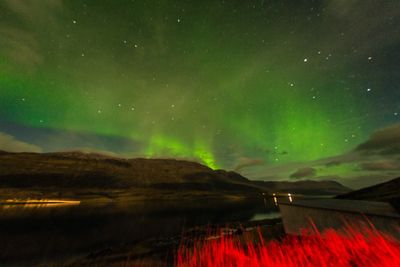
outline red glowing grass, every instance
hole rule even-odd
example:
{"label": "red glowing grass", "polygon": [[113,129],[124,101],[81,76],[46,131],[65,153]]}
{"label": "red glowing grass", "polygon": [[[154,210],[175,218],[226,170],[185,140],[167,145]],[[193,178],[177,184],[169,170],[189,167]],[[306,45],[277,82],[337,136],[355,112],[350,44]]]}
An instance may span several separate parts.
{"label": "red glowing grass", "polygon": [[300,236],[287,236],[281,241],[271,241],[267,242],[262,239],[258,241],[250,240],[244,241],[234,237],[223,237],[219,239],[210,241],[199,241],[189,248],[182,245],[178,251],[176,262],[177,267],[257,267],[280,266],[295,267],[299,266],[304,267],[312,266],[331,267],[336,266],[347,267],[361,266],[365,267],[388,266],[400,266],[400,242],[390,237],[373,230],[363,234],[354,230],[349,229],[346,233],[329,230],[321,234],[308,234]]}

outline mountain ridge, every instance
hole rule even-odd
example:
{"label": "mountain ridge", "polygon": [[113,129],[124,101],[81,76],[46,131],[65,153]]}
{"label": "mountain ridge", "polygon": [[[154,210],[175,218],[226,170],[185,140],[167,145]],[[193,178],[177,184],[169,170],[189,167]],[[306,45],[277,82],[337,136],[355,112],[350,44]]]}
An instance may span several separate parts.
{"label": "mountain ridge", "polygon": [[283,182],[252,181],[238,173],[232,171],[214,170],[199,163],[185,160],[169,159],[151,159],[141,158],[127,159],[94,153],[86,153],[77,151],[67,152],[37,153],[13,153],[0,151],[0,188],[26,188],[53,189],[57,190],[70,188],[71,189],[99,188],[106,191],[113,190],[124,190],[140,188],[152,188],[163,190],[186,192],[196,191],[229,192],[240,192],[253,195],[258,195],[262,192],[272,193],[277,192],[305,193],[330,194],[342,193],[349,190],[337,182],[298,181],[293,183]]}

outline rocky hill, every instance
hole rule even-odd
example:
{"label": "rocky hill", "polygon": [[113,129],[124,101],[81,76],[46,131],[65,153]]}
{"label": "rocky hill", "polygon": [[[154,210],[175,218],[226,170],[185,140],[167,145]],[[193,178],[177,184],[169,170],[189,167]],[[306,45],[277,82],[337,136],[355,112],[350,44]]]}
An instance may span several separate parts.
{"label": "rocky hill", "polygon": [[124,159],[95,154],[89,154],[78,152],[36,154],[38,153],[11,153],[1,152],[0,157],[0,187],[57,187],[72,188],[76,187],[83,188],[116,188],[139,187],[151,187],[190,188],[225,189],[254,190],[258,188],[248,180],[237,173],[220,170],[215,171],[198,163],[180,160],[168,159]]}
{"label": "rocky hill", "polygon": [[394,179],[387,182],[368,187],[345,194],[337,196],[337,198],[350,199],[366,200],[379,201],[389,202],[398,210],[400,210],[400,177],[395,179]]}
{"label": "rocky hill", "polygon": [[[347,192],[348,189],[336,182],[317,182],[313,181],[289,182],[271,182],[251,181],[237,173],[221,170],[213,170],[198,163],[181,160],[169,159],[125,159],[90,153],[75,152],[55,153],[10,153],[2,151],[0,155],[0,189],[18,189],[55,192],[75,192],[89,191],[94,194],[110,195],[110,192],[137,192],[142,189],[142,195],[147,198],[148,190],[167,192],[171,196],[178,192],[189,195],[193,192],[213,192],[213,194],[234,193],[256,196],[261,192],[281,192],[323,194],[334,194]],[[158,194],[152,194],[153,198]]]}

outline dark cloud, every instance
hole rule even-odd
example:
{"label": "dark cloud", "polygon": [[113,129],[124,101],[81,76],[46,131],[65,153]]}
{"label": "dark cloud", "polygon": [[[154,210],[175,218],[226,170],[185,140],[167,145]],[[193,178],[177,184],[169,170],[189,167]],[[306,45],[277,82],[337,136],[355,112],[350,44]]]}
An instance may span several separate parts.
{"label": "dark cloud", "polygon": [[377,131],[373,134],[371,136],[367,141],[359,145],[356,149],[356,151],[371,154],[387,155],[394,154],[400,154],[400,124],[397,124],[390,126]]}
{"label": "dark cloud", "polygon": [[265,162],[263,159],[257,158],[252,158],[242,157],[240,158],[239,158],[234,169],[236,171],[242,170],[244,168],[248,167],[257,166],[265,164]]}
{"label": "dark cloud", "polygon": [[15,138],[15,137],[5,133],[0,132],[0,150],[2,150],[10,152],[41,152],[42,150],[41,148],[35,145],[24,142]]}
{"label": "dark cloud", "polygon": [[290,175],[290,178],[299,178],[312,177],[316,176],[317,172],[318,171],[314,168],[310,167],[307,167],[299,169],[297,171]]}
{"label": "dark cloud", "polygon": [[342,164],[342,162],[337,160],[333,160],[328,162],[324,165],[327,167],[331,167],[338,166]]}
{"label": "dark cloud", "polygon": [[375,162],[369,162],[360,164],[360,166],[362,170],[377,171],[383,171],[400,170],[400,162],[386,161],[379,161]]}
{"label": "dark cloud", "polygon": [[[346,47],[350,44],[358,43],[357,50],[360,53],[370,53],[378,48],[391,47],[400,42],[400,38],[397,33],[397,26],[400,21],[399,1],[385,1],[363,0],[325,0],[327,13],[331,15],[336,22],[336,27],[343,29],[343,34],[349,37],[347,42],[335,42],[337,46]],[[387,18],[391,18],[391,24],[387,23]],[[350,24],[352,27],[345,27]]]}
{"label": "dark cloud", "polygon": [[[5,0],[0,2],[0,8],[6,15],[17,18],[11,23],[0,22],[0,44],[3,50],[0,55],[15,63],[20,67],[25,67],[27,71],[31,71],[44,62],[44,55],[46,52],[42,46],[38,35],[41,31],[43,26],[49,27],[49,25],[54,25],[47,29],[48,33],[51,27],[54,27],[54,32],[56,32],[56,25],[58,24],[56,16],[62,9],[62,0]],[[39,27],[38,31],[32,27]],[[29,24],[29,27],[24,26]]]}
{"label": "dark cloud", "polygon": [[262,168],[246,169],[246,173],[242,173],[247,177],[259,180],[283,180],[289,177],[293,179],[308,178],[315,180],[324,180],[328,177],[352,188],[357,189],[386,181],[400,176],[400,124],[395,124],[376,131],[364,142],[351,151],[346,153],[327,158],[322,158],[314,161],[294,162],[278,165],[268,165]]}

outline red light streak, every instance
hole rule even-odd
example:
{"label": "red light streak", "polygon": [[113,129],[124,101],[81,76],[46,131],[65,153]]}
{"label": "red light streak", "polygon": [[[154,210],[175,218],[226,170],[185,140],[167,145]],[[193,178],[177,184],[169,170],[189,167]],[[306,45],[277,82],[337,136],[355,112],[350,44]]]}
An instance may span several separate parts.
{"label": "red light streak", "polygon": [[388,266],[400,266],[400,242],[391,237],[373,230],[363,231],[363,235],[357,230],[348,228],[345,233],[327,229],[323,234],[316,233],[297,236],[287,236],[281,241],[267,241],[262,238],[257,241],[245,238],[240,241],[238,237],[224,236],[216,240],[205,240],[196,242],[189,247],[182,245],[178,251],[176,258],[176,267],[248,267],[253,266],[258,267],[279,266],[292,267],[300,266],[305,267],[313,266],[326,267],[350,267],[361,266],[365,267]]}

